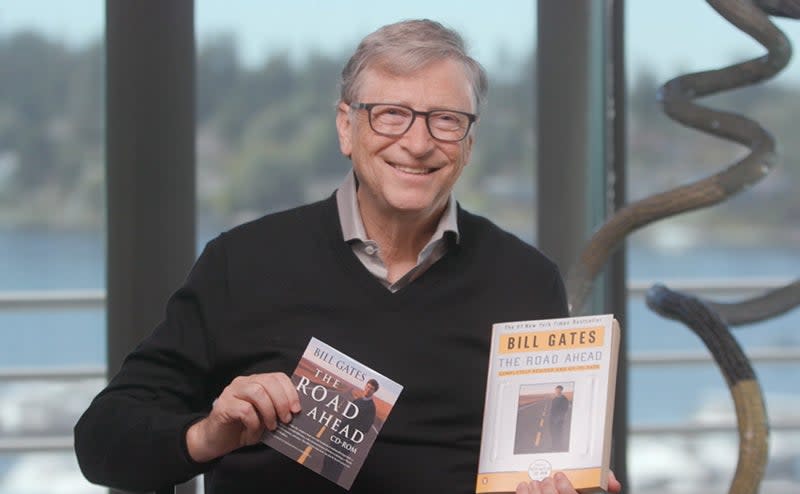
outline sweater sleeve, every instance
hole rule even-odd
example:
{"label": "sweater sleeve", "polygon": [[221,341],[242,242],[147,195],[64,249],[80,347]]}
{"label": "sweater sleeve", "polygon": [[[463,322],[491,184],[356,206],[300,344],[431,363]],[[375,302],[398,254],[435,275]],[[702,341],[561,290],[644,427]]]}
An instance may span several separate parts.
{"label": "sweater sleeve", "polygon": [[206,415],[213,397],[209,397],[207,387],[212,361],[211,329],[223,322],[227,298],[226,268],[220,238],[209,244],[192,269],[185,283],[168,301],[165,318],[155,329],[125,360],[119,372],[93,401],[74,427],[74,445],[80,468],[89,481],[115,488],[135,491],[152,490],[186,481],[207,470],[214,463],[200,464],[191,460],[186,449],[185,434],[189,426]]}

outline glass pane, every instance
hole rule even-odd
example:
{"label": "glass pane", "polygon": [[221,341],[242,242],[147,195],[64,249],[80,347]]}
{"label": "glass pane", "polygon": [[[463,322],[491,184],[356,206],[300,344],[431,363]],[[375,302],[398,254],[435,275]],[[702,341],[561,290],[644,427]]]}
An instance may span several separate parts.
{"label": "glass pane", "polygon": [[[0,461],[0,493],[101,492],[82,478],[71,450],[72,426],[103,383],[101,368],[105,359],[105,316],[100,295],[104,287],[104,224],[105,214],[103,152],[103,2],[98,0],[76,2],[67,9],[55,0],[33,0],[25,2],[4,2],[0,18],[0,216],[0,366],[0,443],[4,446]],[[30,300],[52,297],[89,297],[95,301],[73,308]],[[68,379],[58,373],[66,367],[95,370],[97,377],[89,380]],[[32,379],[30,374],[48,370],[54,374],[53,378]],[[32,451],[34,444],[41,444],[44,450]],[[22,449],[8,450],[13,444]]]}
{"label": "glass pane", "polygon": [[[800,276],[800,196],[795,192],[800,183],[800,146],[793,121],[800,110],[800,62],[795,58],[788,67],[769,82],[707,98],[700,102],[712,107],[741,113],[758,121],[776,137],[782,157],[779,164],[762,181],[729,200],[705,210],[685,214],[653,224],[632,235],[629,244],[629,274],[632,283],[646,286],[656,281],[670,286],[684,281],[732,285],[766,281],[787,282]],[[746,155],[746,148],[690,129],[664,116],[656,99],[657,88],[671,78],[688,72],[720,68],[764,54],[765,49],[726,21],[706,3],[687,0],[656,2],[636,0],[626,2],[629,108],[629,197],[633,201],[718,172]],[[710,358],[705,365],[688,364],[636,367],[631,370],[629,403],[632,427],[679,424],[707,427],[730,425],[732,432],[633,436],[630,442],[630,471],[634,490],[668,492],[725,492],[735,469],[738,446],[733,402],[723,376]],[[629,299],[629,335],[632,354],[675,352],[709,355],[701,340],[682,324],[661,318],[647,308],[641,295]],[[800,397],[796,383],[800,375],[800,360],[779,363],[759,361],[753,365],[764,392],[768,416],[773,424],[794,421]],[[773,350],[800,351],[800,309],[785,315],[733,330],[747,355]],[[769,465],[762,492],[777,492],[800,484],[800,447],[786,443],[784,438],[799,431],[772,431]],[[800,22],[776,20],[795,46],[800,42]],[[708,297],[718,300],[741,300],[761,292],[753,289],[734,294],[713,294]]]}
{"label": "glass pane", "polygon": [[91,484],[82,479],[79,472],[75,454],[70,453],[29,453],[13,456],[0,454],[0,477],[3,481],[0,485],[0,494],[52,494],[56,493],[73,494],[105,494],[110,491],[106,488]]}

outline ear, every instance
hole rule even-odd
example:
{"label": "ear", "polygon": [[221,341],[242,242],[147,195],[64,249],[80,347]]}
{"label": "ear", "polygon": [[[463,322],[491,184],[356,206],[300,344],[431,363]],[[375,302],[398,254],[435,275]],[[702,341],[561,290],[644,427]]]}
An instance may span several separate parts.
{"label": "ear", "polygon": [[341,101],[337,107],[336,124],[340,150],[344,156],[350,157],[352,153],[352,131],[353,133],[352,123],[350,117],[350,109],[348,105]]}

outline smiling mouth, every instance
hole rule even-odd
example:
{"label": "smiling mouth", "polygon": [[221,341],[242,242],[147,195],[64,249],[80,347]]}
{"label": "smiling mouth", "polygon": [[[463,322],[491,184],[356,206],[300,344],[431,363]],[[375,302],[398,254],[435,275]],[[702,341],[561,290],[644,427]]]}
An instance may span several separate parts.
{"label": "smiling mouth", "polygon": [[393,168],[402,172],[415,175],[426,175],[434,172],[438,169],[434,168],[420,168],[410,167],[389,163]]}

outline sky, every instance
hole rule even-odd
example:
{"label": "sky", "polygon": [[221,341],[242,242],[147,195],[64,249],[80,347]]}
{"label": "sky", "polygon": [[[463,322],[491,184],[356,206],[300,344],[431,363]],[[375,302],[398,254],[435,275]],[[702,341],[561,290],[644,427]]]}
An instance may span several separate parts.
{"label": "sky", "polygon": [[[362,36],[383,24],[406,18],[427,17],[440,21],[460,31],[468,41],[474,56],[490,69],[497,69],[501,59],[498,55],[502,50],[516,59],[527,54],[535,42],[536,4],[533,0],[495,0],[488,2],[453,0],[409,0],[381,3],[374,0],[303,0],[281,1],[247,0],[196,0],[196,30],[198,43],[220,33],[234,33],[245,63],[255,65],[274,52],[288,53],[292,59],[299,60],[312,49],[327,54],[339,54],[351,51]],[[647,68],[660,79],[671,78],[682,71],[717,68],[741,57],[754,57],[765,53],[763,48],[724,20],[703,0],[626,0],[626,25],[628,68],[631,75]],[[0,36],[26,29],[34,29],[73,46],[80,46],[102,35],[104,0],[5,0],[0,5]],[[800,21],[779,20],[775,21],[796,45],[800,47]],[[794,60],[778,79],[800,83],[800,62]]]}

